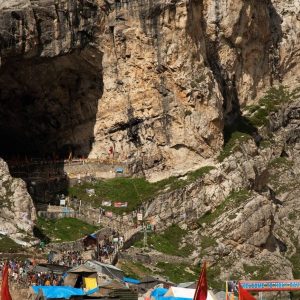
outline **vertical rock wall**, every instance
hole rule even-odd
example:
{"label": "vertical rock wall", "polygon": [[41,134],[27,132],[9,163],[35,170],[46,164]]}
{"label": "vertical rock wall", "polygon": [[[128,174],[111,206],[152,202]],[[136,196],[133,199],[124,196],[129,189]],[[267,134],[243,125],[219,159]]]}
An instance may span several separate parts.
{"label": "vertical rock wall", "polygon": [[0,162],[0,227],[0,233],[7,235],[12,239],[21,241],[28,235],[32,235],[32,232],[36,218],[36,214],[34,205],[30,196],[26,189],[26,185],[24,181],[16,178],[12,178],[9,172],[7,164],[1,159]]}
{"label": "vertical rock wall", "polygon": [[90,157],[107,157],[110,146],[114,148],[115,158],[129,163],[135,172],[140,172],[155,179],[208,163],[219,151],[223,143],[223,124],[233,124],[244,106],[253,103],[272,85],[298,82],[298,67],[296,63],[299,47],[296,29],[299,25],[297,18],[299,8],[297,1],[219,0],[195,0],[191,1],[133,1],[111,2],[111,6],[102,6],[102,13],[107,14],[104,31],[98,43],[104,53],[104,94],[99,105],[95,133],[95,142]]}

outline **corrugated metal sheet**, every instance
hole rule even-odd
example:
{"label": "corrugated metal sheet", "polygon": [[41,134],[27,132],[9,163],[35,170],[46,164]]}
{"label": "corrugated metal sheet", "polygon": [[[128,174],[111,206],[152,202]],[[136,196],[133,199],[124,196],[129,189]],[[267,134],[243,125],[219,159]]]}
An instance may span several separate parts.
{"label": "corrugated metal sheet", "polygon": [[109,296],[111,297],[115,297],[120,299],[121,300],[138,300],[138,294],[129,289],[119,289],[111,292]]}

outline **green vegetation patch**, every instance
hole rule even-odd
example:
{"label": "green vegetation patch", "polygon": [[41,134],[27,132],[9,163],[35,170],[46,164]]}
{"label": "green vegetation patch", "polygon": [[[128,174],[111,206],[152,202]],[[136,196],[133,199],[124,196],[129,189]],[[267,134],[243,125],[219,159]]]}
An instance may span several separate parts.
{"label": "green vegetation patch", "polygon": [[270,271],[271,267],[269,263],[267,262],[263,262],[258,266],[253,266],[245,264],[243,266],[245,273],[250,276],[250,279],[255,280],[266,280],[270,279],[268,275]]}
{"label": "green vegetation patch", "polygon": [[259,143],[259,147],[260,149],[264,149],[268,148],[272,146],[273,143],[274,145],[274,141],[270,140],[264,140]]}
{"label": "green vegetation patch", "polygon": [[169,279],[169,281],[176,283],[195,281],[197,278],[199,274],[198,273],[199,269],[194,266],[192,266],[184,264],[176,263],[158,262],[156,265],[161,271],[158,272],[158,274]]}
{"label": "green vegetation patch", "polygon": [[271,112],[277,112],[282,105],[283,104],[288,103],[299,97],[300,88],[297,88],[291,91],[285,86],[281,86],[275,87],[270,88],[265,94],[259,101],[258,105],[253,105],[246,107],[246,109],[249,115],[248,118],[253,125],[258,127],[262,126],[267,125],[268,121],[268,117]]}
{"label": "green vegetation patch", "polygon": [[300,248],[298,247],[296,247],[296,251],[289,259],[292,265],[292,269],[293,275],[294,278],[299,279],[300,277]]}
{"label": "green vegetation patch", "polygon": [[[149,234],[147,243],[151,247],[160,252],[170,255],[185,257],[191,254],[194,250],[194,246],[190,244],[187,244],[183,247],[181,247],[182,239],[187,235],[187,231],[182,229],[177,225],[172,225],[166,229],[163,233]],[[139,247],[143,247],[143,241],[139,241],[134,244],[134,246]]]}
{"label": "green vegetation patch", "polygon": [[237,131],[233,132],[228,140],[224,146],[223,150],[220,153],[218,157],[218,160],[221,162],[226,158],[236,151],[238,149],[240,149],[240,145],[245,142],[252,138],[249,134]]}
{"label": "green vegetation patch", "polygon": [[75,218],[65,218],[52,220],[48,220],[38,217],[37,223],[36,230],[39,234],[41,239],[46,242],[57,242],[74,241],[85,236],[85,235],[90,234],[100,229],[100,227],[94,226],[84,222]]}
{"label": "green vegetation patch", "polygon": [[[182,179],[175,177],[171,177],[167,179],[151,183],[143,178],[117,178],[89,183],[85,183],[78,185],[69,188],[68,192],[70,196],[75,196],[86,204],[90,204],[94,207],[101,207],[102,201],[107,200],[113,202],[128,202],[128,206],[123,208],[108,207],[108,209],[116,213],[122,214],[124,212],[129,212],[134,210],[138,207],[145,201],[149,200],[160,193],[177,189],[186,186],[199,178],[210,172],[214,167],[210,166],[206,166],[194,171],[187,173],[186,178]],[[86,193],[86,189],[95,189],[95,195],[90,196]]]}
{"label": "green vegetation patch", "polygon": [[213,247],[217,245],[217,243],[215,239],[216,238],[214,238],[210,236],[202,236],[201,239],[201,246],[205,253],[206,254],[205,248],[206,249],[210,247]]}
{"label": "green vegetation patch", "polygon": [[151,275],[153,274],[152,270],[145,266],[143,263],[135,261],[129,260],[125,260],[123,259],[119,261],[118,266],[119,267],[124,271],[125,275],[125,276],[134,278],[139,279],[141,279],[146,276]]}
{"label": "green vegetation patch", "polygon": [[11,239],[5,235],[0,234],[0,253],[16,253],[24,250],[22,246],[18,244]]}
{"label": "green vegetation patch", "polygon": [[231,208],[237,207],[251,196],[251,192],[245,189],[241,189],[239,190],[233,190],[224,200],[213,212],[208,212],[201,217],[199,218],[198,223],[200,225],[204,223],[206,224],[210,224],[220,216],[227,210]]}
{"label": "green vegetation patch", "polygon": [[284,157],[278,157],[269,162],[268,167],[271,168],[276,168],[274,169],[282,168],[286,169],[291,167],[293,164],[293,162]]}
{"label": "green vegetation patch", "polygon": [[295,211],[293,211],[288,214],[288,218],[291,220],[296,220],[298,215],[299,215],[299,213]]}
{"label": "green vegetation patch", "polygon": [[218,291],[226,289],[225,288],[225,282],[222,280],[220,280],[221,270],[222,269],[218,266],[216,265],[207,268],[207,279],[209,287],[213,289]]}

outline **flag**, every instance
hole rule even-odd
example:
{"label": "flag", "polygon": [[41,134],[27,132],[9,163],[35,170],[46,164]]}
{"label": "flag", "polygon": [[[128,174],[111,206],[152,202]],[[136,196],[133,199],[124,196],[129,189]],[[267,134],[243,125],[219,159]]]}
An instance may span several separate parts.
{"label": "flag", "polygon": [[239,300],[256,300],[255,297],[252,296],[248,291],[243,288],[242,287],[240,283],[239,284]]}
{"label": "flag", "polygon": [[193,300],[206,300],[207,298],[208,288],[206,274],[206,262],[204,262],[202,268],[197,285],[195,293]]}
{"label": "flag", "polygon": [[12,300],[9,290],[8,277],[8,266],[6,263],[2,272],[2,278],[1,295],[1,300]]}

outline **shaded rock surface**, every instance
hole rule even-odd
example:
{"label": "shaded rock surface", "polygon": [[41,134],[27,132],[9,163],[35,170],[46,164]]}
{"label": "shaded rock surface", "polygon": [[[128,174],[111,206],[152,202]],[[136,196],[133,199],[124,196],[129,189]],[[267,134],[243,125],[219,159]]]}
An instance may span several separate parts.
{"label": "shaded rock surface", "polygon": [[[91,148],[98,101],[101,96],[103,87],[102,78],[102,53],[93,46],[98,28],[101,23],[97,1],[61,0],[63,1],[45,0],[38,1],[23,0],[19,1],[1,1],[0,6],[0,137],[0,157],[19,163],[32,158],[61,159],[73,154],[87,156]],[[15,240],[24,238],[24,232],[32,233],[32,228],[35,217],[35,211],[25,184],[21,179],[14,179],[10,177],[7,167],[3,161],[1,168],[3,175],[0,186],[2,191],[0,199],[2,225],[1,230]],[[58,174],[63,173],[63,164],[54,171]]]}

